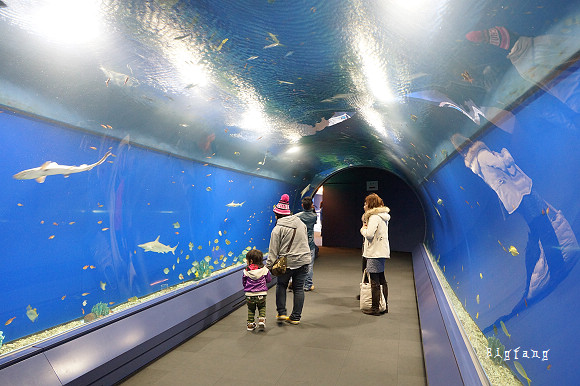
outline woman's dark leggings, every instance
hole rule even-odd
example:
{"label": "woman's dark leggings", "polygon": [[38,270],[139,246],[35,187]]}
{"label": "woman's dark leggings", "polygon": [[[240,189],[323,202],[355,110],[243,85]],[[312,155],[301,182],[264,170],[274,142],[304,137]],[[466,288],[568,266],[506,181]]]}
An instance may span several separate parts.
{"label": "woman's dark leggings", "polygon": [[382,272],[378,273],[369,273],[370,277],[372,282],[378,283],[381,285],[386,285],[387,283],[384,273],[385,272]]}

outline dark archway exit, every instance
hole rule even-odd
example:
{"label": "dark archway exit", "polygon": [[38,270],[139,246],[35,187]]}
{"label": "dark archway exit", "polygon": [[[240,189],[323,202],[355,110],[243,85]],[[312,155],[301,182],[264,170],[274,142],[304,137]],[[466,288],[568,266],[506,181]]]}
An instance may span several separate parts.
{"label": "dark archway exit", "polygon": [[394,174],[379,168],[358,167],[347,169],[336,174],[324,182],[324,199],[321,234],[324,246],[339,247],[360,248],[362,244],[362,239],[359,232],[363,210],[364,198],[371,193],[377,193],[391,210],[391,220],[389,226],[389,238],[392,251],[412,252],[414,247],[423,242],[425,233],[425,218],[423,208],[415,192],[400,178]]}

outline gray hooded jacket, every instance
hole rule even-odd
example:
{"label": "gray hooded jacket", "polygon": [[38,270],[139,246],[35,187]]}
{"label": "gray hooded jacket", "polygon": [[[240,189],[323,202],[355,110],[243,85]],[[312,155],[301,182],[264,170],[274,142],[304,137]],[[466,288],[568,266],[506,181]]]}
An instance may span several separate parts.
{"label": "gray hooded jacket", "polygon": [[[279,256],[285,255],[287,259],[287,268],[292,269],[296,269],[306,264],[310,263],[311,258],[306,226],[295,214],[278,219],[276,225],[271,233],[268,256],[266,266],[270,269]],[[296,229],[296,233],[289,251],[288,248],[294,229]]]}

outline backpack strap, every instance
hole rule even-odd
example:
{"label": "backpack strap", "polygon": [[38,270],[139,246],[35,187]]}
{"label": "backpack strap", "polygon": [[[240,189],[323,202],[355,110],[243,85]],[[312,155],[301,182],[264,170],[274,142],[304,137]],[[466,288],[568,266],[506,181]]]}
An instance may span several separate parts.
{"label": "backpack strap", "polygon": [[293,229],[293,234],[287,249],[286,254],[288,254],[291,248],[296,232],[296,228]]}

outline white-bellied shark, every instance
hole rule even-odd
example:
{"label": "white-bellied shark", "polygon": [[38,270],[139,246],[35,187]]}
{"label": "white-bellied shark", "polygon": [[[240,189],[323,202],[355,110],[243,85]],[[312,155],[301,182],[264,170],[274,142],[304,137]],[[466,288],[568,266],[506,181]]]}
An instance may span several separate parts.
{"label": "white-bellied shark", "polygon": [[56,162],[48,161],[39,167],[22,171],[14,175],[13,178],[21,180],[35,179],[39,183],[43,183],[47,176],[62,174],[65,178],[72,174],[87,171],[101,164],[112,154],[111,151],[107,151],[107,153],[96,163],[88,165],[84,164],[77,166],[60,165]]}
{"label": "white-bellied shark", "polygon": [[246,201],[239,203],[235,203],[233,200],[232,202],[225,205],[228,207],[241,207],[245,202]]}
{"label": "white-bellied shark", "polygon": [[144,248],[145,252],[150,251],[160,253],[166,253],[171,251],[175,256],[175,249],[177,248],[178,244],[174,247],[173,248],[167,245],[165,245],[159,242],[159,240],[160,236],[158,236],[155,241],[153,241],[138,245],[138,247]]}

